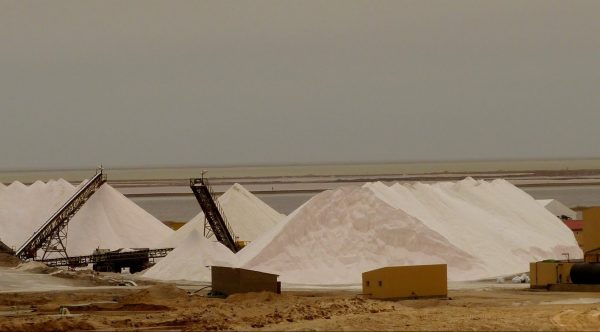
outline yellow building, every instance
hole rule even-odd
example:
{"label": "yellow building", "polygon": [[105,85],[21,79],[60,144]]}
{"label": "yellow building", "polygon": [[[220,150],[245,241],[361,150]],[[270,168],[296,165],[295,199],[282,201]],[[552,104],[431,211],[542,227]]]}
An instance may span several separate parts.
{"label": "yellow building", "polygon": [[403,266],[386,267],[362,273],[363,289],[363,294],[371,298],[384,299],[416,298],[423,297],[447,297],[447,264],[438,264],[436,265],[425,265]]}
{"label": "yellow building", "polygon": [[260,292],[266,292],[281,293],[281,284],[277,281],[278,275],[257,271],[244,269],[219,266],[211,266],[212,291],[217,294],[231,295],[237,293]]}
{"label": "yellow building", "polygon": [[530,288],[547,288],[551,285],[562,284],[571,284],[570,273],[571,268],[575,263],[571,262],[549,261],[542,261],[540,262],[530,263]]}
{"label": "yellow building", "polygon": [[584,209],[582,212],[584,222],[583,241],[584,248],[584,252],[592,251],[600,248],[600,207],[591,207],[593,208]]}
{"label": "yellow building", "polygon": [[582,220],[563,220],[563,223],[572,231],[579,246],[582,251],[585,251],[584,244],[583,245],[584,240],[583,235],[584,225],[584,221]]}

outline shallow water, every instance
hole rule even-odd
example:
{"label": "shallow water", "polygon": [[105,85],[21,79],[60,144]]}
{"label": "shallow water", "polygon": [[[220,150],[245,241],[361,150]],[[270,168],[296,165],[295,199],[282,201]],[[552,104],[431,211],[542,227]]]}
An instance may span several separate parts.
{"label": "shallow water", "polygon": [[[161,221],[176,221],[185,222],[190,220],[201,211],[199,204],[193,196],[156,196],[152,197],[130,197],[134,202]],[[311,193],[277,193],[273,194],[257,194],[256,196],[277,211],[286,215],[292,212],[316,194]]]}
{"label": "shallow water", "polygon": [[600,186],[592,185],[587,186],[560,186],[538,187],[530,187],[520,188],[522,189],[536,199],[555,199],[570,207],[583,206],[587,207],[592,206],[600,206]]}
{"label": "shallow water", "polygon": [[[185,222],[191,219],[201,211],[199,206],[194,197],[190,196],[165,196],[143,197],[130,197],[134,202],[153,215],[160,220],[165,221],[176,221]],[[553,198],[558,200],[569,207],[582,206],[600,206],[600,186],[555,186],[553,187],[529,187],[521,188],[536,199],[546,199]],[[274,193],[272,194],[257,194],[258,197],[278,212],[288,215],[316,194],[314,193]]]}
{"label": "shallow water", "polygon": [[[332,164],[252,166],[238,166],[232,167],[214,166],[147,168],[132,168],[126,169],[112,168],[107,164],[105,170],[112,180],[163,179],[184,179],[200,176],[203,169],[209,169],[209,176],[214,178],[227,177],[240,178],[261,177],[300,176],[318,175],[322,176],[402,174],[423,174],[435,172],[481,172],[539,170],[557,170],[600,169],[600,159],[567,159],[563,160],[521,160],[499,161],[456,161],[434,162],[413,162],[345,164]],[[7,183],[17,180],[24,182],[33,182],[37,180],[64,178],[70,181],[80,181],[93,175],[94,168],[85,170],[38,170],[22,171],[0,170],[0,182]]]}

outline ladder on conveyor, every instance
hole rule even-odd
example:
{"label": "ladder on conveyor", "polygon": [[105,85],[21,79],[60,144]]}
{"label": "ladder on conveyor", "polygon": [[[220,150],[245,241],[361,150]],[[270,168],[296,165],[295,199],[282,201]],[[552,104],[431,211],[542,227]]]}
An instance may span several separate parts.
{"label": "ladder on conveyor", "polygon": [[[217,240],[235,253],[240,249],[237,245],[233,234],[230,227],[225,218],[225,216],[216,199],[214,199],[215,195],[207,180],[203,178],[192,178],[190,181],[190,186],[205,215],[205,237],[210,237],[210,230],[214,234]],[[207,228],[209,224],[210,229]]]}
{"label": "ladder on conveyor", "polygon": [[66,248],[67,228],[69,222],[79,210],[96,191],[100,186],[106,182],[107,178],[103,173],[102,168],[99,168],[93,178],[86,183],[39,228],[16,252],[15,255],[22,260],[32,259],[36,259],[38,250],[43,250],[42,260],[46,259],[49,254],[56,253],[67,258]]}

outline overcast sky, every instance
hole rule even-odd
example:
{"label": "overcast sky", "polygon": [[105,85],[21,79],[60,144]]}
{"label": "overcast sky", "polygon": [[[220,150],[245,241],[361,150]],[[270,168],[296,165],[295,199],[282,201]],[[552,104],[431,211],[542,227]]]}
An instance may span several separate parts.
{"label": "overcast sky", "polygon": [[600,157],[600,1],[148,1],[0,1],[0,169],[90,168],[101,162],[111,167],[202,165],[287,164],[302,163],[563,158]]}

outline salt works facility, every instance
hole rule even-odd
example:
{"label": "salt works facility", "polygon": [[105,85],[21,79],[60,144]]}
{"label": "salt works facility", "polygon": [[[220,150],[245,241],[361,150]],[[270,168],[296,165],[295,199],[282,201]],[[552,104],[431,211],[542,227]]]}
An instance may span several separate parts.
{"label": "salt works facility", "polygon": [[[367,183],[361,186],[348,186],[318,194],[288,216],[278,213],[237,183],[217,199],[206,178],[190,179],[190,189],[203,211],[175,232],[144,211],[109,185],[105,173],[100,168],[93,176],[76,187],[63,180],[35,183],[25,186],[17,182],[2,187],[0,204],[4,204],[1,228],[3,247],[23,261],[34,260],[51,266],[75,268],[90,266],[97,271],[121,272],[125,268],[153,279],[210,281],[210,266],[227,266],[277,274],[284,285],[362,285],[362,273],[383,267],[446,264],[448,281],[478,280],[514,275],[528,271],[530,263],[545,260],[583,260],[583,254],[572,231],[545,206],[505,180],[484,181],[469,178],[456,182],[394,184],[388,185],[381,182]],[[21,223],[10,222],[18,218]]]}
{"label": "salt works facility", "polygon": [[502,284],[524,284],[535,290],[595,292],[600,289],[599,231],[594,228],[598,209],[583,210],[582,218],[586,220],[585,232],[575,233],[571,226],[578,214],[556,201],[538,201],[506,180],[477,180],[469,177],[459,181],[390,183],[376,182],[344,186],[318,193],[287,216],[276,211],[237,182],[222,194],[217,195],[206,177],[189,179],[189,189],[202,211],[177,230],[171,229],[110,186],[106,172],[100,167],[91,178],[75,186],[62,179],[25,185],[19,182],[0,186],[0,235],[2,251],[20,261],[24,269],[35,264],[66,271],[91,271],[108,276],[124,272],[130,282],[121,284],[155,283],[188,287],[188,295],[201,294],[209,298],[229,298],[239,293],[274,294],[312,290],[345,290],[370,301],[439,300],[448,301],[450,285],[477,285],[483,282]]}

